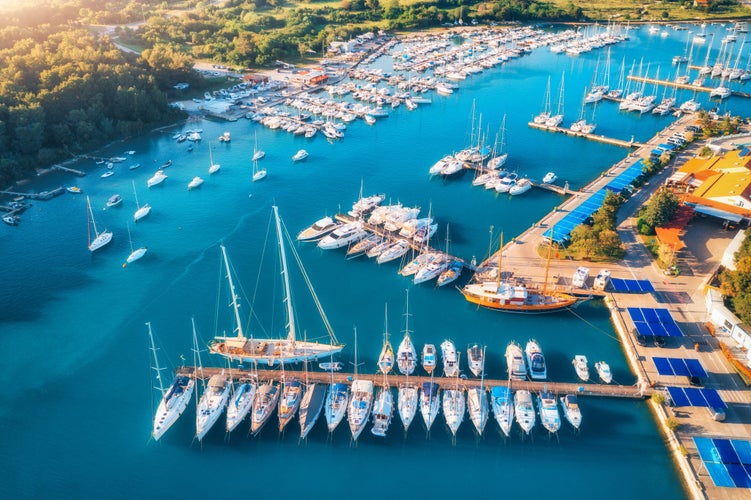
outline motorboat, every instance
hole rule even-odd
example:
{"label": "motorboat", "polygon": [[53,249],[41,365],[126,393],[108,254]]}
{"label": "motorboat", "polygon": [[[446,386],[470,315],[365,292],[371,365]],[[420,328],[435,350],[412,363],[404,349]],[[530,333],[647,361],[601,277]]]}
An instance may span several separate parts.
{"label": "motorboat", "polygon": [[342,420],[347,410],[349,394],[349,389],[347,385],[342,383],[331,384],[327,393],[325,405],[324,406],[327,425],[329,432],[333,432]]}
{"label": "motorboat", "polygon": [[459,372],[459,362],[456,350],[454,344],[451,340],[445,339],[440,345],[442,354],[444,373],[445,376],[450,377],[458,376]]}
{"label": "motorboat", "polygon": [[361,197],[353,204],[352,208],[348,213],[351,217],[359,218],[369,214],[373,209],[381,204],[385,198],[385,194],[379,194],[366,197]]}
{"label": "motorboat", "polygon": [[436,366],[437,362],[436,347],[432,344],[425,344],[422,351],[422,364],[423,368],[428,374],[432,374],[432,373]]}
{"label": "motorboat", "polygon": [[452,162],[456,159],[451,155],[447,155],[443,157],[430,167],[429,172],[430,175],[438,175],[442,173],[442,171]]}
{"label": "motorboat", "polygon": [[292,160],[295,162],[301,161],[305,159],[309,156],[309,154],[306,150],[302,149],[292,156]]}
{"label": "motorboat", "polygon": [[424,382],[422,385],[419,396],[420,400],[420,411],[428,433],[439,411],[440,401],[440,397],[439,384],[432,382]]}
{"label": "motorboat", "polygon": [[303,393],[301,381],[294,379],[290,381],[284,381],[281,395],[279,400],[278,407],[279,431],[283,432],[284,428],[295,415],[301,403]]}
{"label": "motorboat", "polygon": [[358,241],[367,235],[367,233],[360,222],[351,222],[353,223],[344,224],[328,234],[318,241],[318,247],[322,249],[334,249],[346,246],[355,241]]}
{"label": "motorboat", "polygon": [[335,372],[341,371],[343,367],[342,363],[337,361],[338,362],[322,362],[318,364],[319,368],[325,371],[337,371]]}
{"label": "motorboat", "polygon": [[467,409],[472,422],[478,435],[482,435],[487,422],[489,412],[486,392],[483,386],[478,387],[472,387],[467,390]]}
{"label": "motorboat", "polygon": [[535,424],[536,420],[531,393],[528,390],[518,389],[514,395],[514,400],[515,406],[514,410],[516,419],[522,429],[526,434],[530,433]]}
{"label": "motorboat", "polygon": [[485,356],[484,349],[477,344],[473,344],[467,348],[468,362],[470,371],[477,377],[481,377],[484,371]]}
{"label": "motorboat", "polygon": [[385,249],[377,258],[377,262],[380,264],[392,261],[403,256],[409,251],[410,247],[409,243],[405,240],[398,240]]}
{"label": "motorboat", "polygon": [[351,388],[351,396],[349,402],[347,415],[353,440],[357,441],[358,438],[365,426],[371,413],[373,401],[373,382],[368,380],[362,380],[358,379],[353,381]]}
{"label": "motorboat", "polygon": [[[66,190],[71,193],[74,194],[80,194],[83,192],[81,188],[76,186],[68,186],[70,187],[66,187]],[[113,195],[116,196],[120,196],[118,195]]]}
{"label": "motorboat", "polygon": [[464,265],[462,261],[458,259],[453,259],[449,264],[442,272],[439,276],[437,280],[437,286],[443,286],[450,283],[454,281],[461,275]]}
{"label": "motorboat", "polygon": [[561,397],[560,401],[564,417],[577,431],[580,428],[582,417],[578,403],[577,396],[572,394],[568,394]]}
{"label": "motorboat", "polygon": [[501,193],[509,192],[512,187],[516,184],[518,175],[513,172],[498,181],[495,188],[496,192]]}
{"label": "motorboat", "polygon": [[556,433],[559,429],[561,424],[561,420],[554,394],[545,388],[539,395],[538,400],[538,408],[542,425],[551,433]]}
{"label": "motorboat", "polygon": [[456,436],[456,433],[463,420],[466,406],[464,391],[457,388],[451,389],[444,389],[443,394],[443,410],[445,419],[448,426],[454,437]]}
{"label": "motorboat", "polygon": [[523,356],[522,350],[518,343],[512,341],[508,343],[505,353],[505,356],[507,364],[508,375],[510,379],[517,380],[525,380],[527,374],[526,365]]}
{"label": "motorboat", "polygon": [[204,181],[200,176],[196,176],[189,182],[188,186],[188,190],[192,190],[192,189],[200,187],[204,182]]}
{"label": "motorboat", "polygon": [[147,187],[152,187],[161,184],[168,177],[161,169],[156,171],[156,172],[152,177],[147,180]]}
{"label": "motorboat", "polygon": [[[111,242],[113,236],[112,232],[106,229],[100,232],[97,227],[93,212],[91,206],[89,197],[87,195],[86,200],[87,200],[88,222],[93,230],[94,238],[91,238],[91,231],[89,231],[89,236],[88,249],[93,252],[101,248]],[[15,225],[18,219],[14,217],[13,224],[11,224],[8,220],[4,219],[5,222],[11,225]],[[7,217],[12,217],[14,216],[4,216]]]}
{"label": "motorboat", "polygon": [[297,241],[314,241],[322,238],[342,225],[342,224],[336,221],[331,216],[327,216],[321,219],[320,219],[310,226],[299,233],[297,236]]}
{"label": "motorboat", "polygon": [[120,205],[122,201],[122,197],[118,194],[115,194],[110,197],[106,203],[106,207],[111,208]]}
{"label": "motorboat", "polygon": [[393,415],[393,395],[389,386],[384,386],[379,390],[373,405],[373,420],[374,424],[371,430],[371,434],[381,437],[385,437]]}
{"label": "motorboat", "polygon": [[411,375],[415,370],[417,362],[417,356],[415,348],[408,331],[406,331],[404,336],[397,349],[396,361],[399,372],[404,375]]}
{"label": "motorboat", "polygon": [[514,405],[511,391],[508,387],[502,386],[495,386],[491,388],[491,406],[495,419],[504,435],[508,438],[514,417]]}
{"label": "motorboat", "polygon": [[576,355],[571,363],[575,366],[576,373],[580,380],[587,382],[589,379],[588,361],[585,355]]}
{"label": "motorboat", "polygon": [[611,383],[613,378],[611,370],[608,364],[604,361],[597,361],[594,365],[599,377],[603,382],[607,384]]}
{"label": "motorboat", "polygon": [[418,390],[416,386],[409,384],[403,384],[399,386],[398,393],[398,401],[397,405],[399,414],[405,430],[406,432],[414,418],[419,404],[419,399]]}
{"label": "motorboat", "polygon": [[305,439],[315,424],[325,403],[327,390],[325,385],[321,383],[307,383],[298,411],[298,416],[300,427],[300,439]]}
{"label": "motorboat", "polygon": [[530,379],[535,380],[545,380],[547,377],[547,372],[544,355],[537,341],[533,339],[530,339],[525,346],[525,355]]}
{"label": "motorboat", "polygon": [[531,180],[523,178],[516,181],[515,185],[511,186],[508,191],[510,195],[514,196],[522,194],[530,190],[532,186]]}
{"label": "motorboat", "polygon": [[229,376],[223,372],[213,375],[210,377],[205,391],[201,397],[196,410],[196,437],[200,442],[216,422],[221,414],[224,410],[227,404],[232,384]]}
{"label": "motorboat", "polygon": [[105,172],[100,176],[102,179],[107,178],[115,174],[114,170],[109,170]]}
{"label": "motorboat", "polygon": [[557,179],[557,175],[553,172],[549,172],[542,178],[542,183],[549,184],[550,184],[554,183]]}
{"label": "motorboat", "polygon": [[230,395],[227,407],[226,416],[226,431],[231,432],[244,420],[252,408],[253,402],[255,398],[256,388],[256,384],[249,380],[245,380],[234,386]]}
{"label": "motorboat", "polygon": [[262,429],[272,414],[280,395],[280,391],[278,386],[272,382],[266,382],[258,387],[255,396],[252,409],[251,429],[250,431],[253,436],[257,435]]}

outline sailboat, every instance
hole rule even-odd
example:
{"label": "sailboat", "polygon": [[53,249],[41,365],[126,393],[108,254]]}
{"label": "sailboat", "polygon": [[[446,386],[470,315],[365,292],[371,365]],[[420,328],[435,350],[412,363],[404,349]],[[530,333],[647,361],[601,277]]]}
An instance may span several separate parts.
{"label": "sailboat", "polygon": [[328,429],[330,433],[334,431],[344,417],[348,405],[349,389],[347,385],[343,383],[333,383],[333,370],[331,373],[331,383],[328,390],[324,407]]}
{"label": "sailboat", "polygon": [[495,281],[488,281],[474,282],[467,285],[462,289],[462,293],[467,301],[487,308],[507,312],[528,313],[545,313],[565,310],[577,304],[578,300],[575,296],[560,292],[547,290],[547,285],[549,266],[552,250],[552,236],[553,232],[551,229],[551,240],[549,244],[545,275],[542,288],[532,287],[523,282],[513,282],[502,279],[502,263],[503,247],[502,236],[498,256],[498,269]]}
{"label": "sailboat", "polygon": [[226,416],[226,432],[231,432],[246,418],[252,407],[255,396],[257,385],[254,380],[248,378],[241,379],[237,385],[233,385],[227,407]]}
{"label": "sailboat", "polygon": [[[344,346],[338,343],[321,305],[309,281],[294,246],[289,246],[300,266],[314,301],[331,340],[331,344],[319,342],[302,341],[296,340],[296,325],[288,273],[285,248],[278,208],[273,206],[282,272],[284,297],[287,320],[287,337],[283,339],[267,338],[248,338],[238,329],[236,337],[216,336],[209,346],[210,352],[243,363],[265,363],[271,366],[284,363],[294,363],[328,357],[341,351]],[[232,300],[235,304],[236,296],[226,250],[222,244],[221,248]]]}
{"label": "sailboat", "polygon": [[501,386],[496,386],[491,388],[491,406],[495,419],[504,435],[509,438],[511,426],[514,418],[514,409],[512,393],[509,387]]}
{"label": "sailboat", "polygon": [[417,361],[417,356],[414,344],[411,339],[408,327],[409,319],[409,301],[408,292],[407,290],[405,321],[405,331],[403,339],[400,343],[397,352],[397,365],[399,372],[405,375],[409,375],[413,373],[416,367]]}
{"label": "sailboat", "polygon": [[[196,437],[200,442],[216,422],[227,404],[231,387],[231,379],[223,370],[218,374],[212,375],[209,379],[203,393],[200,398],[196,411]],[[200,351],[196,349],[199,362],[199,368],[198,373],[203,376],[202,366],[200,362]],[[195,339],[195,321],[192,319],[193,330]]]}
{"label": "sailboat", "polygon": [[304,365],[305,371],[305,390],[299,407],[298,416],[300,427],[300,439],[304,440],[315,424],[323,408],[326,397],[327,390],[325,384],[317,382],[308,382],[307,361]]}
{"label": "sailboat", "polygon": [[[489,411],[484,382],[484,370],[481,374],[481,385],[478,387],[470,387],[467,392],[467,401],[468,411],[471,420],[477,432],[477,434],[481,436],[486,425]],[[483,359],[485,349],[483,347]]]}
{"label": "sailboat", "polygon": [[189,403],[193,393],[195,382],[192,378],[186,375],[177,375],[170,385],[169,389],[164,388],[157,356],[151,327],[151,323],[145,323],[148,327],[151,349],[154,359],[154,368],[159,386],[158,388],[161,395],[161,399],[154,417],[152,435],[155,440],[159,440],[164,433],[173,425],[184,411]]}
{"label": "sailboat", "polygon": [[147,247],[141,247],[137,249],[134,249],[130,232],[129,225],[126,224],[128,232],[131,251],[129,255],[126,260],[126,264],[129,264],[138,260],[144,256],[147,251]]}
{"label": "sailboat", "polygon": [[355,371],[353,381],[351,387],[351,396],[348,405],[347,416],[353,440],[356,441],[364,428],[371,413],[373,398],[373,382],[369,380],[362,380],[358,378],[357,345],[357,334],[355,329]]}
{"label": "sailboat", "polygon": [[550,75],[547,80],[546,93],[545,91],[543,110],[541,113],[537,115],[533,118],[533,122],[537,124],[545,124],[551,116],[552,110],[550,96]]}
{"label": "sailboat", "polygon": [[212,149],[211,144],[209,144],[209,148],[210,160],[209,168],[208,170],[209,174],[213,174],[219,171],[221,167],[220,164],[214,163],[213,160]]}
{"label": "sailboat", "polygon": [[465,410],[465,398],[464,391],[459,389],[458,378],[458,369],[455,378],[455,387],[452,389],[444,389],[443,396],[443,409],[446,422],[455,440],[457,430],[463,421]]}
{"label": "sailboat", "polygon": [[[93,252],[109,243],[112,239],[113,233],[105,229],[100,233],[97,228],[92,209],[89,197],[87,195],[87,209],[89,218],[88,249]],[[91,230],[92,226],[95,236],[92,240],[91,236]]]}
{"label": "sailboat", "polygon": [[385,307],[384,330],[384,340],[382,349],[378,361],[378,367],[382,374],[386,375],[393,369],[394,361],[394,354],[392,346],[388,338],[388,310],[387,303]]}
{"label": "sailboat", "polygon": [[417,356],[409,332],[409,309],[408,290],[406,290],[405,334],[397,352],[397,364],[400,372],[406,375],[406,382],[400,385],[398,391],[398,410],[406,433],[416,413],[418,404],[418,391],[416,386],[410,384],[409,379],[409,375],[413,373],[415,369],[417,361]]}
{"label": "sailboat", "polygon": [[303,392],[303,388],[301,383],[298,379],[287,380],[283,376],[282,387],[282,392],[278,406],[279,431],[283,432],[284,428],[295,415],[301,403]]}
{"label": "sailboat", "polygon": [[393,415],[393,395],[389,386],[385,379],[387,378],[384,373],[384,384],[379,390],[373,406],[373,420],[374,424],[371,433],[376,436],[385,437]]}
{"label": "sailboat", "polygon": [[279,387],[272,381],[268,381],[258,386],[252,407],[251,430],[251,435],[256,436],[262,429],[270,417],[277,403],[280,394]]}
{"label": "sailboat", "polygon": [[506,115],[504,114],[501,127],[500,145],[496,148],[494,143],[493,151],[494,155],[487,163],[487,168],[491,170],[496,170],[502,168],[506,163],[508,156],[507,152],[505,152],[505,147]]}
{"label": "sailboat", "polygon": [[258,148],[257,139],[257,134],[254,134],[254,151],[252,157],[252,161],[256,162],[257,161],[265,157],[265,152],[261,149]]}
{"label": "sailboat", "polygon": [[267,173],[266,169],[259,169],[258,166],[258,160],[253,160],[253,162],[252,181],[255,182],[260,180],[266,177]]}
{"label": "sailboat", "polygon": [[423,383],[420,392],[420,411],[424,421],[428,433],[439,411],[440,399],[439,385],[432,381]]}
{"label": "sailboat", "polygon": [[564,80],[565,72],[562,75],[557,106],[556,114],[551,116],[544,122],[547,127],[557,127],[562,123],[564,118],[563,114],[564,106]]}
{"label": "sailboat", "polygon": [[142,206],[139,203],[137,196],[137,192],[134,181],[132,181],[133,188],[134,192],[134,196],[137,208],[133,216],[134,222],[136,222],[143,218],[149,214],[151,210],[151,206],[147,203]]}

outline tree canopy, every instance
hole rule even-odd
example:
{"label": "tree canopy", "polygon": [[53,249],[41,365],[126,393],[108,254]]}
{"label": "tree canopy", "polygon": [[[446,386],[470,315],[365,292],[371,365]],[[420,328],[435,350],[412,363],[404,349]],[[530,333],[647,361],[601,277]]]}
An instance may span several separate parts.
{"label": "tree canopy", "polygon": [[751,324],[751,230],[747,230],[744,240],[741,246],[734,256],[735,270],[724,269],[720,274],[721,290],[727,301],[729,306],[742,321],[747,324]]}

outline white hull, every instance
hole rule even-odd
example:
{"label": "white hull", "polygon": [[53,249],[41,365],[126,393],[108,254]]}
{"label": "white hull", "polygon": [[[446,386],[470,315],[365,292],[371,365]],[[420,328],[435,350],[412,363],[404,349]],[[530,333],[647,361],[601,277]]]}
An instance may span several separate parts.
{"label": "white hull", "polygon": [[333,432],[342,420],[346,412],[348,404],[348,389],[346,385],[342,384],[334,384],[329,389],[325,404],[325,415],[329,432]]}
{"label": "white hull", "polygon": [[467,397],[467,403],[469,415],[472,422],[479,436],[483,434],[488,418],[488,403],[484,388],[480,387],[473,387],[468,390]]}
{"label": "white hull", "polygon": [[518,390],[515,395],[515,413],[516,419],[523,431],[527,434],[529,434],[534,426],[536,418],[531,395],[528,390]]}
{"label": "white hull", "polygon": [[202,395],[197,408],[196,421],[196,437],[199,441],[202,440],[218,419],[227,405],[231,384],[229,377],[222,373],[211,377],[208,382],[206,392]]}
{"label": "white hull", "polygon": [[351,395],[348,407],[348,420],[353,440],[357,441],[368,420],[372,409],[373,399],[373,382],[362,380],[355,380],[352,385],[351,390]]}
{"label": "white hull", "polygon": [[228,403],[226,415],[226,431],[231,432],[245,419],[252,408],[256,390],[256,385],[249,382],[245,382],[236,387],[232,394]]}
{"label": "white hull", "polygon": [[455,436],[463,420],[465,411],[465,397],[463,391],[454,389],[445,389],[443,395],[443,410],[447,425],[454,436]]}
{"label": "white hull", "polygon": [[415,416],[419,403],[419,397],[417,388],[409,385],[407,386],[400,386],[398,393],[398,411],[405,430],[407,431]]}
{"label": "white hull", "polygon": [[161,400],[154,418],[152,435],[155,440],[159,440],[164,433],[173,425],[182,414],[191,400],[195,384],[194,380],[186,377],[182,380],[176,379],[168,391]]}
{"label": "white hull", "polygon": [[256,391],[252,409],[251,434],[254,436],[259,433],[268,421],[276,406],[279,397],[280,391],[278,387],[272,383],[260,385]]}
{"label": "white hull", "polygon": [[140,259],[145,255],[147,251],[147,247],[142,247],[135,250],[127,257],[126,262],[127,264],[132,263]]}
{"label": "white hull", "polygon": [[437,384],[433,384],[434,391],[426,390],[428,386],[424,383],[420,393],[420,412],[422,416],[428,432],[429,432],[431,427],[435,420],[439,411],[440,403],[440,392]]}

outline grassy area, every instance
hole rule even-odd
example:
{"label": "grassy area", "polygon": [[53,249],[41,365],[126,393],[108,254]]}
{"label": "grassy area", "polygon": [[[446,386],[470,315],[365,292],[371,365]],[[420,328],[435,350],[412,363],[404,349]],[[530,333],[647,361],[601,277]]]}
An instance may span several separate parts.
{"label": "grassy area", "polygon": [[[719,12],[706,13],[698,9],[688,8],[677,2],[624,0],[589,0],[585,1],[575,1],[574,4],[582,8],[584,13],[589,19],[602,20],[614,19],[620,21],[628,20],[635,21],[668,21],[716,19],[734,19],[751,17],[751,10],[739,4]],[[551,0],[554,4],[563,7],[569,4],[570,0]]]}

